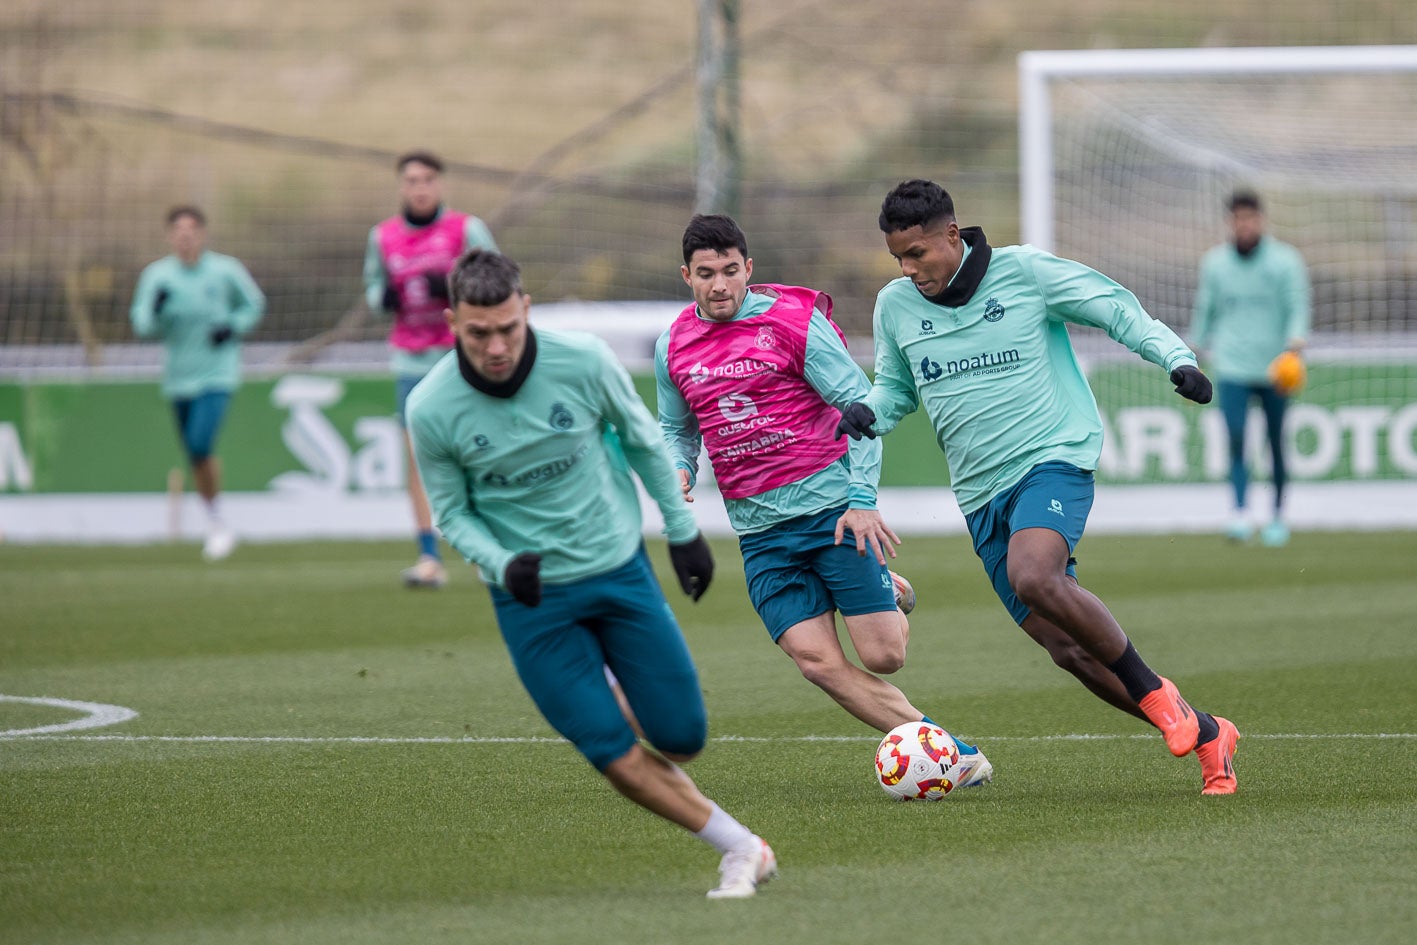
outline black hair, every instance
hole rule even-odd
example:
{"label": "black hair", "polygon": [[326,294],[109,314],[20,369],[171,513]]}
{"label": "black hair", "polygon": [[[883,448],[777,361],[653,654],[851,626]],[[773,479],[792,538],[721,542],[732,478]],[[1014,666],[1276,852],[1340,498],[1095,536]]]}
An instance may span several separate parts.
{"label": "black hair", "polygon": [[707,249],[725,255],[732,249],[737,248],[746,260],[748,256],[746,238],[741,228],[731,217],[719,214],[696,214],[690,221],[683,234],[682,245],[684,264],[688,264],[696,251]]}
{"label": "black hair", "polygon": [[916,226],[925,228],[939,221],[954,221],[955,214],[953,202],[949,194],[934,182],[918,179],[901,182],[887,195],[882,204],[878,225],[882,232],[887,234],[906,230]]}
{"label": "black hair", "polygon": [[171,208],[166,215],[166,223],[170,227],[183,217],[191,217],[199,226],[206,227],[206,218],[201,209],[194,205],[178,205]]}
{"label": "black hair", "polygon": [[498,252],[481,248],[472,248],[458,259],[448,277],[449,305],[454,309],[463,302],[480,307],[492,307],[500,304],[513,295],[522,293],[520,268],[514,260]]}
{"label": "black hair", "polygon": [[1259,212],[1263,211],[1259,195],[1252,190],[1242,189],[1232,193],[1226,202],[1226,208],[1228,212],[1233,213],[1238,209],[1244,208]]}
{"label": "black hair", "polygon": [[433,152],[426,150],[413,150],[400,155],[396,163],[396,169],[400,174],[409,163],[417,163],[428,167],[440,174],[443,172],[444,166],[442,160]]}

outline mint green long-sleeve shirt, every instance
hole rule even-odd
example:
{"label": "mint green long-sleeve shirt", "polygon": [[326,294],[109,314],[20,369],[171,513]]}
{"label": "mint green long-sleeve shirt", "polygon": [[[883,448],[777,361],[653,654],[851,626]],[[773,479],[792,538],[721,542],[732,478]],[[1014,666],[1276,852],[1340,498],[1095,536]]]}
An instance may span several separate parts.
{"label": "mint green long-sleeve shirt", "polygon": [[[377,225],[370,229],[366,242],[366,250],[362,269],[366,304],[370,312],[383,316],[389,315],[383,307],[384,292],[388,284],[388,274],[379,244]],[[416,353],[396,349],[392,352],[390,367],[394,374],[399,376],[422,377],[447,351],[432,349]],[[498,247],[489,228],[480,218],[469,214],[464,224],[463,252],[476,247],[497,251]],[[444,211],[440,208],[438,216]]]}
{"label": "mint green long-sleeve shirt", "polygon": [[1036,464],[1058,459],[1088,470],[1096,469],[1102,442],[1102,426],[1096,403],[1072,347],[1064,322],[1095,327],[1167,372],[1183,364],[1195,365],[1194,355],[1172,330],[1150,316],[1130,291],[1089,267],[1028,246],[995,247],[981,282],[967,303],[953,308],[930,302],[904,277],[887,284],[878,295],[874,316],[876,376],[868,403],[877,415],[876,431],[886,433],[920,405],[926,410],[950,469],[953,489],[963,512],[970,513],[1016,483]]}
{"label": "mint green long-sleeve shirt", "polygon": [[1268,384],[1268,368],[1273,359],[1284,350],[1306,340],[1311,322],[1311,289],[1306,267],[1297,248],[1266,236],[1248,256],[1242,256],[1231,243],[1209,249],[1202,260],[1190,336],[1193,343],[1207,355],[1215,378],[1249,384]]}
{"label": "mint green long-sleeve shirt", "polygon": [[[739,535],[762,531],[785,521],[845,504],[854,509],[875,509],[882,457],[879,440],[849,440],[846,456],[801,480],[756,495],[738,499],[724,498],[730,524]],[[823,314],[815,311],[809,320],[802,377],[829,404],[839,409],[864,398],[871,388],[865,374],[854,360]],[[658,338],[655,355],[656,385],[659,422],[674,465],[689,472],[691,484],[696,479],[702,444],[699,422],[671,377],[668,366],[669,330]],[[772,296],[749,292],[733,321],[761,316],[776,302]]]}
{"label": "mint green long-sleeve shirt", "polygon": [[[164,344],[164,375],[161,392],[170,399],[187,399],[209,391],[233,391],[240,385],[240,337],[254,328],[264,313],[266,298],[241,262],[233,257],[206,250],[191,267],[172,254],[149,264],[140,275],[129,312],[134,333],[141,338],[160,338]],[[209,337],[217,327],[231,327],[234,336],[222,345],[214,346]],[[165,290],[166,298],[159,313],[156,309],[158,296]]]}
{"label": "mint green long-sleeve shirt", "polygon": [[523,385],[506,399],[477,390],[462,376],[455,351],[447,354],[414,389],[408,400],[408,424],[420,473],[439,529],[451,546],[479,568],[484,580],[500,586],[507,564],[520,552],[542,554],[541,575],[548,584],[577,580],[614,570],[636,553],[643,539],[639,498],[629,471],[633,470],[663,514],[670,543],[691,541],[698,531],[654,419],[634,389],[630,377],[604,342],[586,333],[536,330],[536,359]]}

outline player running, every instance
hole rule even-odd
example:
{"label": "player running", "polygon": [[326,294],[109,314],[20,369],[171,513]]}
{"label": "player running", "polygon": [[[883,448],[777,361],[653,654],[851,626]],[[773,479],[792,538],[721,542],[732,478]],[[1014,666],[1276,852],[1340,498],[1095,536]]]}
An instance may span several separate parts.
{"label": "player running", "polygon": [[214,447],[232,395],[241,382],[241,338],[255,327],[264,313],[266,298],[243,264],[236,258],[207,250],[206,216],[195,206],[177,206],[167,213],[167,237],[172,253],[148,265],[140,275],[130,309],[130,321],[138,338],[161,337],[165,348],[162,393],[172,402],[179,436],[208,515],[209,527],[202,554],[209,562],[225,559],[234,549],[238,540],[218,510],[222,468]]}
{"label": "player running", "polygon": [[990,247],[979,227],[959,228],[950,196],[934,182],[914,180],[899,184],[884,200],[878,224],[903,274],[879,292],[874,317],[876,377],[868,398],[845,409],[840,428],[854,438],[890,433],[902,418],[923,404],[949,464],[953,488],[978,553],[999,597],[1021,628],[1098,697],[1157,726],[1176,757],[1196,751],[1203,773],[1203,794],[1231,794],[1237,787],[1232,761],[1239,735],[1232,722],[1191,708],[1170,681],[1153,673],[1104,604],[1076,582],[1074,551],[1094,499],[1093,469],[1101,453],[1102,427],[1095,401],[1072,349],[1064,322],[1096,327],[1167,372],[1179,395],[1200,403],[1210,402],[1211,382],[1197,369],[1195,356],[1169,328],[1149,316],[1131,292],[1093,269],[1027,246]]}
{"label": "player running", "polygon": [[[695,298],[657,342],[656,367],[659,420],[687,502],[696,479],[701,445],[706,447],[742,552],[749,594],[770,635],[806,677],[857,718],[882,732],[926,718],[898,688],[874,673],[894,673],[904,665],[914,593],[907,582],[886,568],[899,540],[875,508],[882,450],[873,442],[848,443],[835,431],[841,407],[865,397],[871,387],[830,317],[832,300],[824,293],[791,285],[749,285],[753,267],[742,229],[727,215],[696,215],[683,233],[681,274]],[[958,742],[970,765],[962,785],[974,786],[992,779],[992,766],[976,747]],[[837,635],[835,612],[841,613],[865,672],[848,659]]]}
{"label": "player running", "polygon": [[[522,291],[518,265],[495,251],[472,250],[459,260],[450,278],[452,308],[445,313],[457,344],[408,398],[408,423],[420,472],[445,540],[478,568],[490,589],[497,621],[521,681],[544,716],[626,798],[689,830],[722,853],[720,884],[707,894],[712,898],[744,898],[777,871],[770,846],[708,799],[673,761],[688,761],[703,749],[707,735],[706,713],[695,666],[646,556],[632,468],[663,512],[672,564],[683,590],[697,602],[714,572],[711,552],[684,503],[654,421],[606,345],[589,335],[529,328],[529,297]],[[613,693],[604,668],[612,669],[647,741],[659,754],[640,746]]]}
{"label": "player running", "polygon": [[[428,151],[415,151],[402,155],[397,162],[401,212],[370,229],[363,268],[367,308],[372,312],[393,314],[390,336],[397,416],[405,424],[405,403],[411,389],[454,345],[444,317],[448,298],[447,275],[455,260],[466,250],[477,247],[497,249],[488,227],[478,217],[449,209],[442,204],[442,160]],[[409,447],[407,488],[416,524],[419,559],[401,574],[406,587],[439,588],[446,582],[446,570],[442,563],[427,500]]]}

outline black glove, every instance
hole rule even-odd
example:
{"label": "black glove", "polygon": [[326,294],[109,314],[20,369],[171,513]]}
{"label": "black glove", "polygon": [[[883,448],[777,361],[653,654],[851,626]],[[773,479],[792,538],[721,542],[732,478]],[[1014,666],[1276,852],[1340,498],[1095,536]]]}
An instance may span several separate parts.
{"label": "black glove", "polygon": [[538,607],[542,597],[542,585],[539,572],[541,558],[539,554],[525,552],[516,556],[506,567],[503,578],[503,582],[508,592],[518,601],[528,607]]}
{"label": "black glove", "polygon": [[1183,365],[1171,371],[1169,377],[1170,381],[1175,385],[1175,391],[1182,396],[1199,404],[1206,404],[1211,401],[1213,391],[1211,381],[1196,367],[1189,365]]}
{"label": "black glove", "polygon": [[429,297],[434,299],[445,300],[449,298],[447,275],[433,271],[427,271],[423,276],[427,285]]}
{"label": "black glove", "polygon": [[153,304],[153,311],[155,315],[161,315],[165,306],[170,298],[170,291],[165,287],[161,287],[156,294]]}
{"label": "black glove", "polygon": [[863,402],[857,402],[849,405],[842,412],[840,421],[836,428],[835,439],[839,439],[844,435],[848,435],[855,440],[859,440],[864,436],[873,440],[877,435],[873,428],[877,418],[871,408]]}
{"label": "black glove", "polygon": [[385,287],[382,297],[381,304],[382,310],[386,312],[396,312],[399,310],[401,301],[397,289],[391,284]]}
{"label": "black glove", "polygon": [[209,342],[214,347],[220,347],[230,340],[233,336],[233,329],[228,325],[220,325],[212,329],[209,335]]}
{"label": "black glove", "polygon": [[701,532],[692,540],[686,543],[669,545],[669,552],[672,565],[677,576],[682,590],[696,602],[700,599],[710,584],[714,569],[714,564],[710,547]]}

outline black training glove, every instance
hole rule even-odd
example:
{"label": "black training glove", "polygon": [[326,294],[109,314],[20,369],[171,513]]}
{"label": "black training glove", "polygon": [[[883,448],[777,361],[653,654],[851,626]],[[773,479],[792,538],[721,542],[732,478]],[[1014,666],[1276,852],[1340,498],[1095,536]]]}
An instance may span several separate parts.
{"label": "black training glove", "polygon": [[1169,379],[1175,385],[1175,391],[1182,396],[1199,404],[1208,404],[1212,399],[1212,383],[1198,368],[1190,365],[1181,365],[1170,372]]}
{"label": "black training glove", "polygon": [[397,289],[391,284],[386,286],[383,292],[381,303],[382,311],[389,312],[396,312],[399,310],[401,301]]}
{"label": "black training glove", "polygon": [[166,287],[162,287],[157,291],[153,304],[153,311],[155,315],[161,315],[165,306],[170,298],[170,292]]}
{"label": "black training glove", "polygon": [[864,436],[873,440],[877,435],[873,428],[877,418],[871,408],[863,402],[857,402],[849,405],[842,411],[840,421],[836,428],[835,439],[839,439],[844,435],[848,435],[855,440],[859,440]]}
{"label": "black training glove", "polygon": [[220,347],[230,340],[233,336],[233,329],[228,325],[222,325],[213,328],[209,335],[209,342],[214,347]]}
{"label": "black training glove", "polygon": [[508,592],[518,601],[528,607],[538,607],[542,597],[542,586],[539,570],[542,557],[538,554],[526,552],[518,555],[506,566],[503,578],[503,582]]}
{"label": "black training glove", "polygon": [[431,271],[423,273],[429,296],[434,299],[445,300],[449,299],[448,283],[446,274]]}
{"label": "black training glove", "polygon": [[701,532],[694,539],[686,543],[669,545],[669,552],[672,565],[677,576],[682,590],[696,602],[700,599],[710,584],[714,569],[714,564],[710,547]]}

